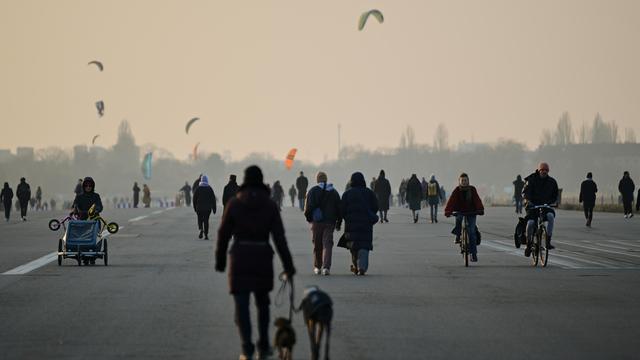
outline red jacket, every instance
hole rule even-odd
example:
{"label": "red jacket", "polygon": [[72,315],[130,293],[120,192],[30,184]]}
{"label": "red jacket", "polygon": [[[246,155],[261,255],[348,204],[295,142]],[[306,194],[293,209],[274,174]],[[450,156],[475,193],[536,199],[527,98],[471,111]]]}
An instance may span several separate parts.
{"label": "red jacket", "polygon": [[470,192],[470,197],[467,199],[465,199],[464,192],[459,185],[454,190],[450,196],[445,208],[445,216],[450,216],[454,212],[461,212],[465,213],[470,212],[475,212],[479,215],[484,215],[484,207],[475,187],[471,186],[467,186]]}

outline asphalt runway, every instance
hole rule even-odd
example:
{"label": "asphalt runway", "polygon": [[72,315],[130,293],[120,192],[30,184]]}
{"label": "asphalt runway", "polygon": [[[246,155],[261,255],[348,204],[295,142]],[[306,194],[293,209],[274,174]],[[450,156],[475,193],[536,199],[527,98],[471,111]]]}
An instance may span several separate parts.
{"label": "asphalt runway", "polygon": [[[551,252],[549,268],[533,267],[512,242],[516,218],[512,208],[491,208],[477,222],[483,234],[478,261],[466,269],[450,233],[453,221],[441,217],[439,224],[427,224],[423,210],[419,224],[413,224],[408,210],[397,208],[391,210],[390,223],[376,225],[368,275],[360,278],[349,273],[350,256],[346,250],[335,247],[331,276],[313,276],[309,227],[298,210],[289,208],[282,210],[288,239],[296,267],[296,302],[305,286],[315,284],[329,293],[335,302],[331,354],[333,359],[638,359],[636,343],[640,330],[640,276],[640,216],[626,221],[621,214],[596,213],[592,229],[586,229],[581,212],[558,211],[554,240],[557,249]],[[168,209],[121,209],[104,211],[105,219],[119,223],[123,229],[109,240],[109,265],[79,266],[70,258],[59,267],[53,256],[60,235],[49,230],[46,223],[53,215],[62,216],[62,212],[32,213],[27,222],[0,222],[0,359],[237,359],[240,349],[226,275],[214,272],[213,253],[220,214],[212,217],[212,241],[198,240],[195,214],[188,208]],[[296,314],[294,322],[299,341],[294,350],[294,359],[308,359],[310,352],[301,314]],[[275,306],[278,283],[272,295],[272,317],[287,315],[287,305]],[[276,272],[282,267],[276,256]]]}

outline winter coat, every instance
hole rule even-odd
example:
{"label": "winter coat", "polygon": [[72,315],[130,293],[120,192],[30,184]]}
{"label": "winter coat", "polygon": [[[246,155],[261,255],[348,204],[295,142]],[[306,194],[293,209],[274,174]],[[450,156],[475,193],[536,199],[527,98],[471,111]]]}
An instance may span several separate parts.
{"label": "winter coat", "polygon": [[522,199],[522,193],[525,183],[524,181],[520,179],[521,180],[515,179],[517,180],[513,181],[514,189],[514,198],[518,200],[521,199]]}
{"label": "winter coat", "polygon": [[16,194],[17,198],[22,202],[26,202],[30,200],[31,196],[31,192],[29,184],[23,181],[21,181],[17,187]]}
{"label": "winter coat", "polygon": [[376,195],[378,202],[379,210],[384,211],[389,210],[390,205],[391,187],[390,182],[383,176],[379,176],[376,182],[374,191]]}
{"label": "winter coat", "polygon": [[234,197],[235,197],[237,193],[239,188],[238,184],[234,181],[231,181],[224,187],[223,192],[223,196],[222,201],[224,206],[226,207],[227,203]]}
{"label": "winter coat", "polygon": [[407,184],[406,193],[406,199],[409,204],[411,210],[421,210],[421,202],[423,199],[423,193],[421,184],[417,177],[413,176],[415,177],[410,178]]}
{"label": "winter coat", "polygon": [[525,185],[523,191],[523,197],[532,205],[555,204],[558,200],[558,186],[556,180],[549,176],[542,178],[537,170],[535,172],[525,178]]}
{"label": "winter coat", "polygon": [[133,198],[135,199],[139,199],[139,194],[141,190],[138,185],[134,185],[133,189],[132,187],[133,194]]}
{"label": "winter coat", "polygon": [[298,198],[303,200],[307,192],[308,184],[308,179],[303,175],[299,176],[296,181],[296,186],[298,193]]}
{"label": "winter coat", "polygon": [[445,208],[445,216],[451,216],[453,212],[470,213],[475,213],[478,215],[484,215],[484,207],[475,187],[473,186],[468,186],[464,188],[458,185],[451,194]]}
{"label": "winter coat", "polygon": [[273,236],[273,242],[280,257],[285,271],[291,275],[295,274],[295,269],[285,236],[284,228],[278,207],[269,197],[269,193],[266,186],[253,186],[249,187],[241,186],[237,196],[229,200],[219,228],[217,244],[215,253],[216,257],[216,270],[224,271],[227,259],[227,251],[230,239],[234,240],[229,252],[229,278],[230,292],[234,294],[252,291],[259,292],[272,290],[274,282],[274,272],[272,259],[274,252],[269,243],[269,234]]}
{"label": "winter coat", "polygon": [[193,206],[195,211],[199,213],[209,213],[213,211],[214,215],[216,212],[216,198],[213,190],[211,186],[199,186],[196,190],[193,196]]}
{"label": "winter coat", "polygon": [[83,192],[75,197],[73,205],[74,209],[76,209],[80,219],[85,221],[88,217],[88,212],[91,206],[95,205],[95,212],[98,214],[103,211],[103,205],[99,194],[92,190],[93,191],[87,192]]}
{"label": "winter coat", "polygon": [[281,185],[277,182],[273,185],[272,193],[272,197],[275,202],[278,203],[284,198],[284,190]]}
{"label": "winter coat", "polygon": [[633,201],[634,194],[635,190],[635,185],[633,181],[630,177],[624,177],[620,180],[618,188],[623,198],[623,201]]}
{"label": "winter coat", "polygon": [[343,194],[340,206],[340,212],[345,222],[345,232],[349,240],[353,242],[352,249],[365,249],[372,250],[373,234],[373,225],[377,222],[377,218],[376,214],[379,210],[377,200],[375,193],[366,187],[366,183],[364,177],[361,173],[357,172],[351,176],[351,188]]}
{"label": "winter coat", "polygon": [[585,179],[581,184],[581,188],[579,196],[579,202],[581,203],[583,202],[585,206],[590,207],[595,206],[596,200],[596,194],[598,190],[595,182],[590,179]]}
{"label": "winter coat", "polygon": [[187,201],[191,201],[191,197],[192,189],[188,184],[186,184],[179,190],[183,192],[185,200]]}
{"label": "winter coat", "polygon": [[3,204],[7,204],[11,207],[13,197],[14,195],[12,189],[9,187],[5,187],[7,188],[2,188],[2,190],[0,193],[0,200]]}
{"label": "winter coat", "polygon": [[[425,187],[425,195],[427,200],[430,205],[437,205],[440,203],[441,197],[440,185],[439,184],[436,180],[432,180],[427,183],[426,189]],[[433,187],[434,185],[435,183],[435,195],[429,195],[429,187]]]}
{"label": "winter coat", "polygon": [[143,189],[143,195],[142,202],[146,205],[150,204],[151,200],[150,194],[150,190],[148,187],[144,186]]}
{"label": "winter coat", "polygon": [[306,197],[306,200],[304,208],[304,215],[308,222],[313,222],[313,213],[316,208],[320,208],[323,216],[322,223],[337,225],[341,223],[340,206],[340,197],[338,193],[335,189],[332,184],[320,183],[310,189]]}

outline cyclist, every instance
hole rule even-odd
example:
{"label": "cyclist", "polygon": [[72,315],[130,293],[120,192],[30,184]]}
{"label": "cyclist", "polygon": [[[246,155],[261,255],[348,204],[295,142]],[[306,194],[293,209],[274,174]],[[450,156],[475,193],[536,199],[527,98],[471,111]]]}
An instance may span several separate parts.
{"label": "cyclist", "polygon": [[[527,213],[526,217],[527,221],[527,239],[530,240],[533,236],[538,218],[538,210],[532,209],[535,205],[556,204],[558,200],[558,186],[556,180],[548,175],[550,168],[547,162],[541,162],[535,172],[525,178],[525,185],[523,191],[523,197],[527,202],[526,209]],[[547,229],[546,246],[549,250],[555,248],[551,243],[555,217],[555,210],[546,208],[543,212],[544,219],[548,222]],[[531,253],[531,241],[528,241],[524,256],[529,257]]]}
{"label": "cyclist", "polygon": [[95,184],[94,180],[90,177],[85,177],[83,181],[82,186],[83,192],[77,195],[76,196],[73,205],[74,210],[78,216],[79,219],[83,220],[87,220],[89,216],[89,210],[91,206],[95,205],[95,213],[98,214],[102,212],[103,208],[102,202],[99,194],[95,193]]}
{"label": "cyclist", "polygon": [[445,216],[449,217],[456,211],[456,223],[453,232],[456,236],[456,243],[460,243],[461,230],[463,218],[467,218],[469,241],[469,250],[472,262],[477,262],[477,254],[476,243],[477,239],[476,226],[476,215],[484,215],[484,207],[475,187],[470,185],[467,173],[462,173],[459,177],[459,185],[454,189],[449,198],[445,208]]}

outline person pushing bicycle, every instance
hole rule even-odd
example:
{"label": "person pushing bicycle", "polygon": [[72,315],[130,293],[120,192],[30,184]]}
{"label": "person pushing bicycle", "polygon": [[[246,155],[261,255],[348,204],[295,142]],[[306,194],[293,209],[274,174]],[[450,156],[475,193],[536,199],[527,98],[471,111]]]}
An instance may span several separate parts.
{"label": "person pushing bicycle", "polygon": [[99,214],[103,211],[103,206],[101,200],[100,195],[95,192],[95,181],[90,177],[85,177],[82,184],[83,192],[77,195],[76,196],[73,203],[74,212],[75,212],[80,220],[87,220],[89,217],[89,211],[91,207],[95,205],[95,214]]}
{"label": "person pushing bicycle", "polygon": [[472,262],[477,262],[477,252],[476,243],[477,239],[476,226],[476,215],[484,215],[484,207],[475,187],[470,185],[469,178],[466,173],[462,173],[459,177],[459,185],[454,189],[449,198],[445,208],[445,216],[450,218],[455,212],[456,220],[455,227],[453,232],[456,236],[456,243],[460,243],[462,223],[466,216],[469,232],[469,250]]}
{"label": "person pushing bicycle", "polygon": [[[523,197],[526,201],[527,237],[528,241],[524,256],[529,257],[531,253],[531,239],[534,233],[539,214],[538,210],[532,208],[542,205],[553,205],[557,204],[558,198],[558,186],[556,180],[548,175],[550,168],[547,162],[541,162],[536,171],[525,178],[525,185],[523,189]],[[550,208],[545,208],[542,212],[544,221],[547,221],[547,227],[546,246],[548,250],[556,248],[551,244],[551,240],[555,221],[555,211]]]}

